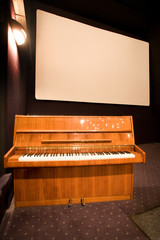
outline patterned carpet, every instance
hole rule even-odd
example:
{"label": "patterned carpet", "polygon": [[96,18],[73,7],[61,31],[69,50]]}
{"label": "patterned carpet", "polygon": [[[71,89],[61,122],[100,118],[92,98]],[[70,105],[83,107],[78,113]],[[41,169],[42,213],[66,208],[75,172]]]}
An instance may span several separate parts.
{"label": "patterned carpet", "polygon": [[18,240],[22,239],[27,240],[82,240],[89,239],[94,240],[98,239],[101,240],[105,239],[110,240],[135,240],[137,239],[142,240],[149,239],[145,233],[130,219],[131,216],[146,211],[155,207],[160,206],[160,179],[159,175],[160,169],[160,143],[153,143],[149,144],[144,144],[139,146],[146,152],[147,159],[145,164],[136,164],[134,170],[135,174],[134,181],[134,200],[97,203],[93,203],[87,204],[83,207],[78,204],[73,205],[69,208],[67,205],[19,208],[14,209],[13,202],[4,217],[0,227],[0,239],[5,240]]}

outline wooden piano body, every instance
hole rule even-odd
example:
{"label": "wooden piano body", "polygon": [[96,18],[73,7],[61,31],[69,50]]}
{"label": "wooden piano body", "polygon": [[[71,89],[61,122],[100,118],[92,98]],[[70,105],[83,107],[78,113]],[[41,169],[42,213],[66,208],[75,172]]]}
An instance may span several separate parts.
{"label": "wooden piano body", "polygon": [[[145,154],[135,143],[134,138],[133,121],[131,116],[39,116],[28,116],[16,115],[15,120],[13,146],[4,157],[4,164],[5,168],[14,168],[14,198],[16,207],[59,204],[68,204],[69,198],[74,203],[80,203],[82,198],[86,202],[92,202],[116,200],[132,199],[133,195],[133,169],[135,163],[145,163]],[[25,161],[19,161],[19,157],[24,154],[59,154],[74,154],[96,152],[109,152],[129,151],[134,154],[135,158],[124,158],[98,159],[76,159],[63,160],[60,158],[55,161],[38,160],[34,161],[29,160]]]}

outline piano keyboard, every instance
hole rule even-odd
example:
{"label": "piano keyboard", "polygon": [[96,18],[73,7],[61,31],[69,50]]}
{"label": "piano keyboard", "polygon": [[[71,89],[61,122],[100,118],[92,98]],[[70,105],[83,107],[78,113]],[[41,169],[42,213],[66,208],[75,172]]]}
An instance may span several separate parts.
{"label": "piano keyboard", "polygon": [[49,153],[51,154],[46,153],[42,154],[34,154],[30,153],[22,155],[18,160],[21,161],[63,161],[82,160],[91,160],[106,159],[110,159],[129,158],[135,158],[135,156],[134,154],[127,151],[121,151],[117,152],[100,152],[82,153],[59,153],[55,154]]}

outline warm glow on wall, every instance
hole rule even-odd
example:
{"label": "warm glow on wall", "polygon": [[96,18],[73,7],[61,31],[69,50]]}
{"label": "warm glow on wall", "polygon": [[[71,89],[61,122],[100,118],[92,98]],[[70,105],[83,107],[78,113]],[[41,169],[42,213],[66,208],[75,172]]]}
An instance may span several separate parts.
{"label": "warm glow on wall", "polygon": [[13,33],[10,26],[8,28],[8,38],[9,46],[11,47],[12,51],[13,52],[15,53],[13,54],[17,56],[17,48],[13,34]]}

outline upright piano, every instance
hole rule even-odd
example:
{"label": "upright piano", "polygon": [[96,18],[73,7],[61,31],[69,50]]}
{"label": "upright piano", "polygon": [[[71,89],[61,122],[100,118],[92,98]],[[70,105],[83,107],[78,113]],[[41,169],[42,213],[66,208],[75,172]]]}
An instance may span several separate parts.
{"label": "upright piano", "polygon": [[61,204],[83,203],[83,205],[88,202],[94,202],[133,199],[133,187],[134,163],[145,163],[145,154],[139,147],[135,145],[133,124],[133,120],[131,116],[29,116],[17,115],[15,118],[13,146],[4,157],[4,168],[13,168],[14,172],[14,195],[15,207]]}

